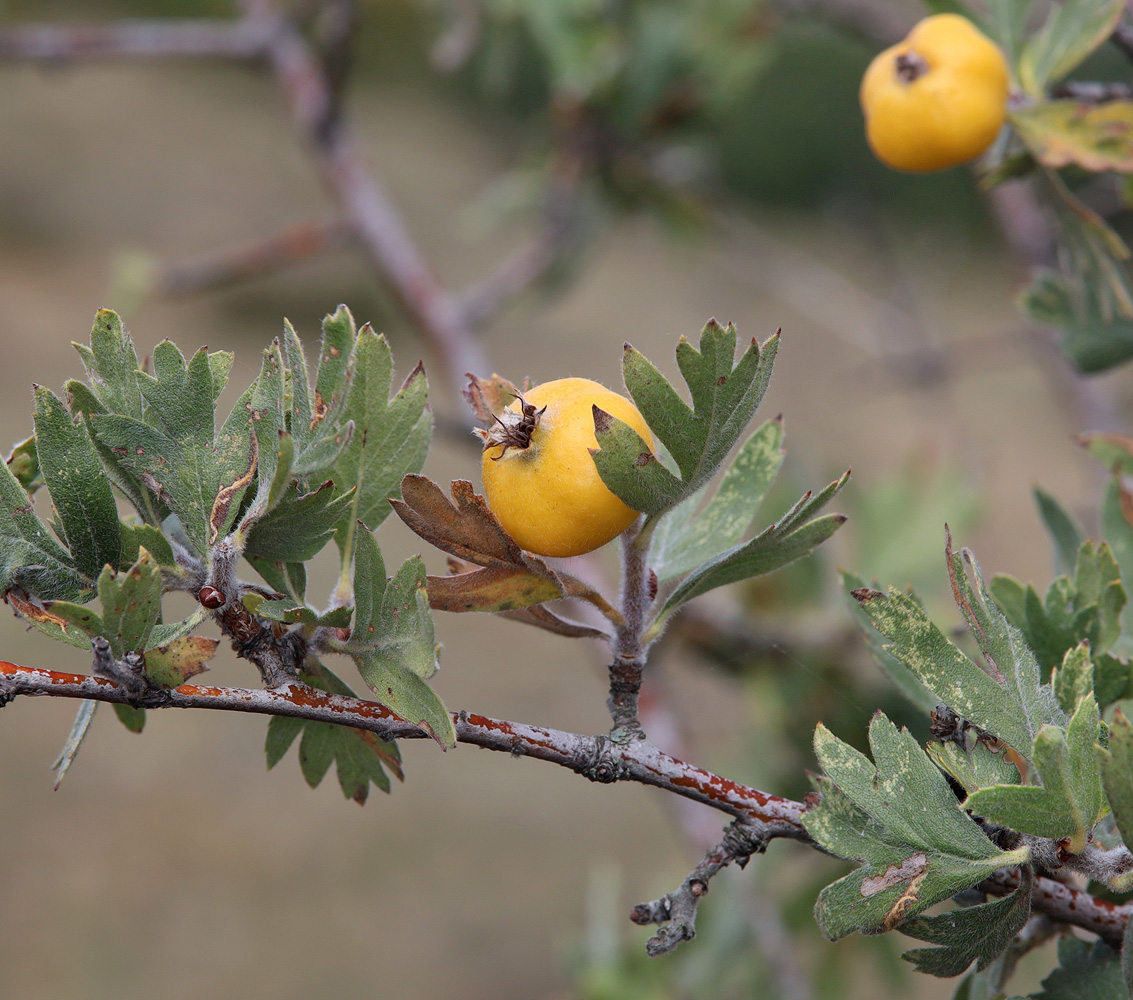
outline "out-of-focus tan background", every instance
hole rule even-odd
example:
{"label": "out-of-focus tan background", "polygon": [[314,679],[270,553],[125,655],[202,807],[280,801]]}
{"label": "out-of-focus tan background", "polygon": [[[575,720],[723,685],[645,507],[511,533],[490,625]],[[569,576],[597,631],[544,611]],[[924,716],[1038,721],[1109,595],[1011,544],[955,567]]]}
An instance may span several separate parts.
{"label": "out-of-focus tan background", "polygon": [[[460,747],[447,755],[425,742],[404,746],[406,782],[360,808],[343,800],[332,775],[314,792],[305,787],[292,754],[270,774],[264,768],[262,718],[152,711],[143,736],[129,735],[105,708],[62,789],[53,793],[50,767],[72,720],[75,704],[22,698],[0,712],[0,996],[22,999],[359,996],[568,997],[577,956],[605,926],[641,946],[647,934],[619,921],[630,906],[673,888],[700,855],[675,829],[661,792],[594,785],[558,768]],[[554,298],[525,300],[489,328],[483,344],[497,367],[514,379],[583,375],[619,386],[620,343],[627,338],[671,373],[674,342],[714,315],[761,339],[782,326],[782,347],[764,414],[785,413],[793,482],[815,487],[853,466],[845,507],[913,459],[980,493],[983,513],[968,538],[987,568],[1046,583],[1049,552],[1029,495],[1033,483],[1048,488],[1089,521],[1097,475],[1071,439],[1080,417],[1052,358],[1029,346],[1011,299],[1020,278],[962,176],[965,207],[959,221],[930,203],[943,188],[905,183],[900,210],[867,212],[836,187],[797,206],[771,196],[723,207],[730,221],[719,234],[677,239],[648,214],[621,216],[605,228],[574,279]],[[106,64],[51,68],[0,64],[0,430],[5,447],[30,433],[30,387],[82,374],[71,340],[86,340],[96,307],[120,308],[141,353],[163,338],[237,352],[232,385],[246,385],[285,315],[311,344],[321,316],[341,301],[387,330],[403,374],[424,351],[361,259],[345,250],[224,291],[135,303],[121,281],[123,253],[179,260],[323,214],[329,206],[274,87],[259,73],[219,65]],[[349,100],[366,156],[446,283],[473,281],[516,235],[476,235],[467,211],[523,154],[523,130],[417,78],[375,74],[361,77]],[[440,619],[444,651],[436,688],[450,707],[590,733],[607,729],[601,652],[505,621]],[[665,656],[660,668],[688,733],[688,752],[703,765],[758,781],[762,764],[752,749],[758,694],[681,654]],[[84,655],[0,621],[0,655],[18,663],[85,670]],[[767,891],[810,869],[836,875],[839,866],[781,842],[734,881],[762,867]],[[438,479],[476,478],[475,452],[444,438],[436,444],[425,471]],[[861,569],[852,519],[824,567]],[[386,523],[378,538],[394,559],[419,545],[398,523]],[[846,973],[869,995],[887,965],[863,956]],[[253,684],[255,678],[229,655],[210,675],[218,683]],[[940,363],[919,381],[892,358],[924,354]],[[438,379],[432,399],[438,414],[459,417],[461,409]],[[946,996],[953,984],[917,979],[917,996]],[[930,519],[939,549],[942,521],[958,515],[943,506]],[[35,4],[22,4],[8,18],[42,16]],[[898,330],[884,301],[913,323]],[[373,3],[363,16],[380,20],[388,8]],[[1120,397],[1119,376],[1099,386]],[[823,948],[860,949],[860,939]]]}

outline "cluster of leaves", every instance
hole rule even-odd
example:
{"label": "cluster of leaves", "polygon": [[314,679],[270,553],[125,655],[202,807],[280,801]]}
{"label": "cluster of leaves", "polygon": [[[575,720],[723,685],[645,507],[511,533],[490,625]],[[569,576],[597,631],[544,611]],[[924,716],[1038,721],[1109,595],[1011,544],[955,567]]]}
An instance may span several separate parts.
{"label": "cluster of leaves", "polygon": [[[1027,944],[1017,934],[1030,917],[1033,874],[1068,865],[1118,894],[1133,891],[1133,858],[1125,846],[1133,832],[1133,728],[1117,708],[1107,725],[1100,715],[1115,702],[1133,695],[1122,559],[1114,554],[1133,550],[1133,529],[1117,463],[1114,482],[1102,511],[1109,542],[1093,543],[1050,495],[1036,490],[1038,506],[1052,538],[1057,563],[1064,571],[1043,594],[1004,575],[987,584],[970,552],[945,550],[953,594],[980,655],[972,658],[932,622],[914,595],[890,588],[886,594],[847,576],[846,582],[880,665],[916,705],[933,711],[933,739],[925,748],[878,713],[870,727],[871,760],[819,726],[814,747],[826,773],[814,780],[819,797],[803,819],[807,829],[829,852],[860,863],[860,867],[822,891],[815,909],[819,925],[830,938],[896,929],[936,946],[904,955],[919,970],[939,976],[958,976],[976,962],[956,996],[996,995]],[[1078,977],[1099,984],[1099,991],[1082,993],[1080,982],[1069,995],[1126,997],[1128,992],[1115,951],[1103,945],[1091,950],[1076,944],[1060,950],[1061,965],[1044,984],[1043,997],[1056,996]],[[969,894],[961,909],[928,917],[926,908],[977,886],[998,869],[1019,868],[1018,888],[1005,898],[977,903]],[[1129,453],[1126,439],[1112,436],[1084,442],[1105,460]]]}
{"label": "cluster of leaves", "polygon": [[929,0],[929,7],[941,10],[959,8],[1003,48],[1011,70],[1014,98],[1008,117],[1010,128],[992,152],[987,184],[1025,175],[1035,177],[1037,193],[1050,212],[1058,232],[1059,268],[1038,270],[1020,298],[1023,309],[1036,322],[1062,330],[1064,352],[1084,372],[1104,370],[1133,357],[1133,292],[1128,269],[1130,249],[1103,217],[1084,202],[1069,186],[1083,172],[1121,176],[1133,171],[1133,98],[1109,92],[1100,103],[1088,103],[1072,92],[1059,92],[1059,85],[1110,38],[1122,21],[1124,0],[1072,0],[1052,5],[1020,0],[991,0],[982,4]]}
{"label": "cluster of leaves", "polygon": [[[99,311],[88,346],[76,345],[89,379],[67,381],[63,400],[47,388],[36,387],[35,435],[16,446],[0,473],[0,588],[15,611],[51,637],[89,649],[94,638],[108,641],[113,663],[127,663],[151,686],[177,686],[203,668],[218,641],[193,634],[213,614],[232,639],[232,615],[245,624],[241,636],[297,637],[309,654],[297,669],[307,682],[344,694],[350,690],[316,658],[322,651],[350,654],[367,683],[389,705],[451,744],[449,715],[422,680],[437,668],[420,560],[411,560],[388,582],[371,532],[385,517],[402,476],[421,467],[432,431],[423,372],[418,366],[391,398],[392,357],[386,341],[341,308],[324,321],[319,360],[312,380],[301,344],[290,324],[265,352],[260,372],[217,429],[214,413],[232,367],[232,354],[199,350],[188,359],[167,340],[142,364],[116,313]],[[382,764],[396,763],[396,750],[357,732],[324,725],[279,723],[269,735],[269,761],[303,728],[301,755],[305,776],[315,785],[334,759],[345,793],[362,801],[371,782],[386,787]],[[340,550],[341,580],[327,610],[307,604],[305,563],[334,538]],[[163,623],[161,594],[178,590],[204,594],[206,586],[216,599],[179,622]],[[51,495],[50,531],[36,512],[32,495],[42,485]],[[66,767],[91,717],[85,706],[61,763]],[[246,583],[234,575],[241,554],[268,584]],[[136,711],[123,713],[127,723],[140,730],[142,719]]]}

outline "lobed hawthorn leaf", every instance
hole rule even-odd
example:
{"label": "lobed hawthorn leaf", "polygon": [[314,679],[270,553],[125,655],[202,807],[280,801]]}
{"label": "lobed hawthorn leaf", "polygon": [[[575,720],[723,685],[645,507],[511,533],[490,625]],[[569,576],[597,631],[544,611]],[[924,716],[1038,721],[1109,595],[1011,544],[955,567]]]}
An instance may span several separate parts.
{"label": "lobed hawthorn leaf", "polygon": [[1107,810],[1099,775],[1095,746],[1099,737],[1100,715],[1092,693],[1083,698],[1065,730],[1053,724],[1045,724],[1034,737],[1033,764],[1043,785],[998,785],[977,790],[969,795],[964,805],[978,815],[1022,833],[1069,841],[1066,850],[1072,854],[1080,853],[1086,845],[1090,831]]}
{"label": "lobed hawthorn leaf", "polygon": [[873,626],[861,603],[855,597],[855,591],[869,591],[863,580],[845,571],[841,572],[843,589],[849,601],[851,613],[858,622],[867,646],[875,661],[886,676],[910,703],[926,713],[935,709],[941,701],[922,682],[916,674],[901,660],[889,653],[883,644],[881,635]]}
{"label": "lobed hawthorn leaf", "polygon": [[1033,873],[1029,864],[1021,868],[1020,887],[1006,897],[934,916],[919,916],[901,927],[901,933],[942,947],[914,949],[902,954],[901,958],[913,964],[917,971],[944,978],[956,976],[965,971],[973,962],[977,962],[977,971],[985,970],[1005,950],[1030,917]]}
{"label": "lobed hawthorn leaf", "polygon": [[1121,634],[1120,616],[1127,601],[1119,568],[1110,548],[1104,543],[1097,547],[1088,540],[1082,543],[1077,553],[1073,579],[1064,575],[1053,581],[1041,600],[1032,584],[1025,587],[1013,578],[1001,575],[992,580],[991,593],[1011,623],[1021,631],[1044,671],[1048,671],[1061,662],[1067,651],[1083,641],[1088,641],[1098,655],[1113,646]]}
{"label": "lobed hawthorn leaf", "polygon": [[[248,422],[248,405],[255,387],[249,387],[235,405],[219,432],[212,434],[211,376],[208,372],[207,355],[199,351],[182,379],[175,378],[171,389],[162,382],[150,394],[161,398],[163,407],[172,409],[177,399],[202,392],[210,410],[207,429],[191,413],[180,422],[183,431],[178,437],[146,422],[116,414],[92,414],[91,422],[98,439],[115,454],[119,462],[145,484],[147,490],[176,514],[189,544],[201,553],[229,530],[239,511],[244,494],[254,477],[259,452]],[[177,363],[165,361],[161,370],[178,370]],[[180,426],[171,417],[170,427]]]}
{"label": "lobed hawthorn leaf", "polygon": [[49,532],[34,512],[32,500],[5,463],[0,471],[0,594],[5,594],[15,588],[39,599],[74,599],[90,589],[89,583],[83,579],[71,556]]}
{"label": "lobed hawthorn leaf", "polygon": [[1029,847],[1007,852],[998,850],[969,815],[962,811],[948,783],[906,730],[899,730],[879,711],[870,724],[870,745],[875,763],[818,725],[814,748],[827,776],[816,780],[821,799],[801,817],[807,830],[821,846],[835,855],[860,862],[860,868],[822,890],[814,914],[826,937],[834,941],[856,930],[872,934],[902,925],[924,909],[980,882],[998,868],[1023,864],[1029,859]]}
{"label": "lobed hawthorn leaf", "polygon": [[[330,749],[332,759],[336,762],[339,782],[345,796],[361,804],[367,800],[371,782],[384,792],[390,791],[390,781],[383,768],[388,768],[400,781],[403,777],[397,743],[383,741],[370,731],[275,715],[269,722],[265,746],[268,768],[273,768],[284,756],[296,737],[313,728],[319,735],[313,737],[311,746],[318,751],[320,743]],[[315,658],[308,657],[300,671],[301,680],[321,690],[347,697],[356,697],[352,689],[332,671]],[[301,758],[301,765],[305,778],[314,771],[309,760],[306,766]],[[323,768],[318,777],[322,778],[327,768]]]}
{"label": "lobed hawthorn leaf", "polygon": [[[1020,294],[1019,301],[1025,313],[1035,322],[1061,331],[1061,350],[1082,373],[1105,371],[1133,357],[1133,319],[1113,307],[1098,291],[1101,282],[1064,274],[1045,269],[1037,269],[1030,283]],[[1108,284],[1118,284],[1123,280],[1120,276],[1120,262],[1107,262]]]}
{"label": "lobed hawthorn leaf", "polygon": [[1099,747],[1097,753],[1100,776],[1106,797],[1123,840],[1128,845],[1133,837],[1133,725],[1119,707],[1115,711],[1111,721],[1108,745],[1104,749]]}
{"label": "lobed hawthorn leaf", "polygon": [[375,530],[389,513],[388,499],[398,495],[399,485],[406,474],[418,472],[423,463],[431,434],[432,416],[427,407],[427,387],[423,368],[419,363],[408,375],[398,391],[390,398],[393,368],[392,355],[384,336],[377,336],[367,324],[358,333],[353,352],[353,370],[341,417],[353,423],[353,434],[333,466],[332,477],[340,490],[355,489],[350,507],[339,523],[338,539],[344,563],[350,558],[350,540],[354,524],[360,521]]}
{"label": "lobed hawthorn leaf", "polygon": [[298,495],[298,486],[294,483],[278,503],[250,529],[244,553],[273,561],[301,562],[312,558],[331,540],[344,513],[353,507],[356,487],[343,494],[337,493],[331,480],[327,480],[310,493]]}
{"label": "lobed hawthorn leaf", "polygon": [[734,326],[724,328],[712,320],[702,330],[698,351],[682,337],[676,350],[678,366],[688,388],[692,405],[686,404],[674,388],[644,356],[627,344],[623,358],[623,375],[628,391],[654,434],[668,450],[681,474],[679,479],[649,456],[651,451],[627,425],[607,415],[595,421],[599,450],[594,456],[599,473],[607,486],[633,508],[655,516],[686,500],[711,479],[749,423],[766,390],[778,345],[778,332],[760,346],[754,340],[735,365],[736,333]]}
{"label": "lobed hawthorn leaf", "polygon": [[[946,554],[954,597],[982,653],[992,676],[1004,685],[1018,709],[1029,736],[1034,737],[1040,727],[1049,723],[1064,725],[1066,720],[1049,685],[1043,685],[1038,663],[1020,630],[1012,626],[992,598],[986,586],[979,566],[970,550],[964,548],[959,554],[952,551],[950,534],[946,526]],[[978,589],[973,588],[965,569],[966,562],[975,576]],[[1027,756],[1027,751],[1012,744],[1015,749]]]}
{"label": "lobed hawthorn leaf", "polygon": [[118,565],[122,547],[117,505],[84,420],[73,420],[57,396],[47,388],[35,386],[35,427],[36,451],[44,481],[51,493],[51,503],[58,516],[62,535],[79,572],[91,580],[96,579],[105,564]]}
{"label": "lobed hawthorn leaf", "polygon": [[85,412],[113,412],[139,419],[143,417],[143,405],[139,382],[139,368],[137,356],[131,338],[125,333],[119,316],[111,310],[101,308],[96,314],[91,333],[90,347],[76,343],[72,344],[81,357],[90,379],[89,391],[98,405],[94,411],[83,408]]}
{"label": "lobed hawthorn leaf", "polygon": [[1062,78],[1076,67],[1111,35],[1124,7],[1123,0],[1067,0],[1052,7],[1044,25],[1022,47],[1016,67],[1020,83],[1030,96],[1041,101],[1048,85]]}
{"label": "lobed hawthorn leaf", "polygon": [[90,650],[90,638],[104,634],[101,616],[88,606],[65,601],[51,601],[41,602],[13,590],[5,594],[5,600],[17,615],[45,634],[52,638],[84,650]]}
{"label": "lobed hawthorn leaf", "polygon": [[1060,667],[1053,669],[1051,679],[1051,685],[1060,706],[1068,716],[1073,715],[1082,699],[1094,693],[1094,666],[1091,658],[1089,644],[1084,641],[1077,646],[1067,651]]}
{"label": "lobed hawthorn leaf", "polygon": [[362,677],[381,702],[404,719],[424,729],[444,748],[455,746],[455,733],[450,716],[439,698],[425,682],[437,669],[437,652],[427,594],[424,565],[420,557],[413,557],[405,562],[394,577],[387,581],[381,553],[371,533],[363,529],[355,533],[354,573],[353,584],[355,603],[354,622],[350,639],[342,649],[353,657]]}
{"label": "lobed hawthorn leaf", "polygon": [[811,553],[816,547],[831,536],[847,520],[843,514],[831,514],[801,523],[823,506],[848,482],[848,472],[816,495],[807,494],[775,524],[770,526],[750,541],[729,548],[692,571],[667,599],[650,627],[650,633],[657,631],[680,606],[697,596],[721,586],[770,572]]}
{"label": "lobed hawthorn leaf", "polygon": [[884,649],[907,665],[933,695],[963,718],[999,738],[1024,757],[1029,757],[1035,735],[1046,724],[1065,725],[1066,720],[1049,685],[1041,684],[1038,664],[1018,629],[1014,628],[990,599],[975,561],[965,552],[977,576],[979,593],[972,589],[959,556],[951,551],[950,542],[946,550],[956,598],[988,662],[987,672],[976,665],[937,628],[915,601],[891,588],[888,595],[869,588],[852,591],[873,626],[890,642]]}
{"label": "lobed hawthorn leaf", "polygon": [[1056,572],[1060,575],[1068,575],[1074,571],[1078,558],[1078,553],[1085,539],[1085,533],[1075,517],[1060,504],[1054,496],[1036,486],[1032,492],[1041,517],[1052,542]]}
{"label": "lobed hawthorn leaf", "polygon": [[661,582],[683,575],[715,557],[739,542],[752,521],[777,475],[785,454],[782,448],[783,430],[782,416],[764,423],[743,445],[726,471],[712,499],[700,509],[706,486],[671,510],[658,523],[650,540],[650,564]]}
{"label": "lobed hawthorn leaf", "polygon": [[1122,967],[1122,955],[1099,940],[1092,944],[1069,936],[1059,938],[1057,949],[1059,964],[1042,982],[1042,991],[1031,995],[1030,1000],[1080,1000],[1087,997],[1091,1000],[1128,1000],[1129,993]]}
{"label": "lobed hawthorn leaf", "polygon": [[124,572],[118,574],[108,565],[98,579],[98,592],[102,608],[102,634],[109,642],[116,658],[122,658],[126,653],[143,651],[154,627],[161,619],[162,578],[155,562],[146,550],[142,549],[136,562]]}

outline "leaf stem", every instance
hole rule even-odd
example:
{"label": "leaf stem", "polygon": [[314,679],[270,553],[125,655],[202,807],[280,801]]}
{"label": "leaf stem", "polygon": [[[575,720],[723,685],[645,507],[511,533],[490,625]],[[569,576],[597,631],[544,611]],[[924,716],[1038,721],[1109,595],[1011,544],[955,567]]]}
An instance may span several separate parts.
{"label": "leaf stem", "polygon": [[613,659],[609,667],[610,692],[607,703],[613,721],[612,738],[629,741],[646,739],[638,715],[638,700],[648,648],[642,638],[653,597],[647,563],[648,545],[640,546],[636,542],[644,526],[640,517],[621,537],[622,577],[620,600],[622,623],[616,627],[612,645]]}

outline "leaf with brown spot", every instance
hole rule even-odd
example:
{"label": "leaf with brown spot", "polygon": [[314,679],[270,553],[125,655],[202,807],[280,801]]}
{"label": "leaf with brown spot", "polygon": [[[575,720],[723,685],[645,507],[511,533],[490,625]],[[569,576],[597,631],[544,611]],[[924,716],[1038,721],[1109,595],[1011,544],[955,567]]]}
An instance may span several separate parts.
{"label": "leaf with brown spot", "polygon": [[1093,172],[1133,172],[1133,101],[1117,100],[1098,105],[1090,105],[1074,100],[1057,100],[1038,103],[1012,112],[1009,119],[1034,157],[1045,166],[1055,168],[1076,165]]}
{"label": "leaf with brown spot", "polygon": [[562,596],[562,591],[554,581],[538,577],[519,567],[491,566],[452,576],[428,576],[427,581],[429,601],[432,609],[454,612],[492,612],[515,611],[531,605],[536,605]]}
{"label": "leaf with brown spot", "polygon": [[5,595],[5,600],[18,616],[29,622],[44,634],[78,648],[90,649],[90,637],[103,635],[102,619],[92,608],[63,601],[52,601],[41,604],[20,591],[12,590]]}
{"label": "leaf with brown spot", "polygon": [[144,655],[146,676],[154,683],[165,688],[178,687],[192,677],[205,671],[207,661],[214,657],[219,644],[218,640],[200,636],[186,636],[154,649],[146,650]]}

